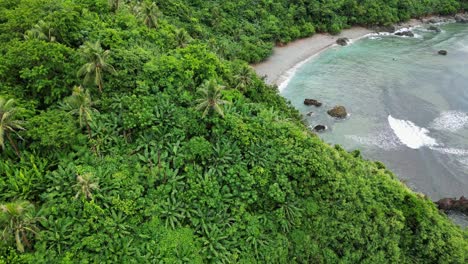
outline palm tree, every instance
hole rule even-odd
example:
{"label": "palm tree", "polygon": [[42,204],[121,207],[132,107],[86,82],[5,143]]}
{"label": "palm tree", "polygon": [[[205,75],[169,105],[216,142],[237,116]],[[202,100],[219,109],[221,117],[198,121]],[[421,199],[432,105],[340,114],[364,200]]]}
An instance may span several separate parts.
{"label": "palm tree", "polygon": [[158,18],[161,14],[155,2],[151,2],[144,1],[139,7],[137,12],[138,16],[142,19],[144,24],[149,28],[157,28],[158,24]]}
{"label": "palm tree", "polygon": [[177,45],[177,46],[182,48],[186,47],[188,43],[190,43],[192,39],[190,35],[188,34],[186,30],[182,29],[178,29],[175,34],[175,38]]}
{"label": "palm tree", "polygon": [[203,117],[204,117],[213,110],[224,118],[224,114],[221,105],[228,103],[221,99],[222,95],[221,92],[225,87],[217,84],[216,80],[212,79],[203,84],[198,91],[201,97],[195,101],[199,104],[195,107],[199,110],[203,111]]}
{"label": "palm tree", "polygon": [[116,72],[112,65],[111,65],[106,62],[110,54],[110,50],[103,50],[101,46],[99,40],[94,43],[90,42],[86,42],[81,48],[82,54],[87,62],[79,69],[78,74],[79,78],[84,76],[84,84],[93,83],[98,86],[100,92],[102,93],[103,85],[103,73],[107,72],[115,74]]}
{"label": "palm tree", "polygon": [[30,248],[30,243],[28,239],[30,234],[36,234],[38,229],[35,223],[40,219],[33,216],[35,210],[33,205],[27,201],[17,201],[10,203],[0,205],[0,226],[3,230],[2,234],[2,238],[6,241],[12,240],[14,238],[15,239],[18,251],[24,252],[24,245]]}
{"label": "palm tree", "polygon": [[55,42],[56,41],[56,37],[52,35],[55,33],[55,29],[52,28],[51,25],[46,23],[42,20],[40,20],[32,29],[25,32],[24,37],[26,40],[31,39],[36,39],[43,40],[51,42]]}
{"label": "palm tree", "polygon": [[75,196],[75,200],[76,199],[80,196],[84,196],[87,200],[94,198],[92,194],[94,190],[98,190],[99,188],[99,184],[95,180],[92,174],[88,173],[81,175],[77,175],[77,182],[74,186],[77,192]]}
{"label": "palm tree", "polygon": [[99,112],[92,106],[96,103],[92,101],[89,91],[84,89],[80,86],[75,86],[73,89],[73,94],[69,97],[65,98],[64,102],[63,109],[69,111],[69,113],[73,115],[77,115],[79,119],[80,127],[86,126],[89,138],[91,138],[91,130],[90,123],[92,120],[92,112]]}
{"label": "palm tree", "polygon": [[237,82],[237,86],[235,87],[241,90],[245,90],[245,88],[249,86],[252,82],[252,74],[251,70],[249,66],[245,66],[243,67],[242,67],[239,73],[234,76],[235,81]]}
{"label": "palm tree", "polygon": [[114,13],[117,12],[118,8],[119,9],[120,0],[109,0],[108,3],[110,7],[110,8]]}
{"label": "palm tree", "polygon": [[0,145],[3,151],[5,148],[5,141],[4,136],[6,136],[11,145],[14,149],[18,157],[20,157],[20,153],[18,148],[11,135],[13,133],[17,134],[17,130],[25,130],[21,125],[21,121],[16,119],[16,114],[18,110],[14,105],[15,103],[14,99],[7,100],[0,96]]}

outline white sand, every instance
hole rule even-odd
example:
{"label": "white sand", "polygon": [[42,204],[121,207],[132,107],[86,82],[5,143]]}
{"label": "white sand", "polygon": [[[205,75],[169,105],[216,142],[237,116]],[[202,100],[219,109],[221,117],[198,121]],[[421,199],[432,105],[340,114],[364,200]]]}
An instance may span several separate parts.
{"label": "white sand", "polygon": [[[294,41],[283,47],[274,47],[273,55],[263,62],[253,65],[252,66],[260,77],[266,76],[265,83],[273,85],[278,85],[281,89],[281,84],[288,80],[294,69],[301,65],[300,63],[336,44],[336,39],[344,37],[354,40],[361,38],[375,31],[361,27],[352,27],[352,28],[344,30],[338,35],[320,34],[316,34],[311,37]],[[420,25],[422,23],[416,20],[412,20],[406,23],[399,25],[398,28]]]}

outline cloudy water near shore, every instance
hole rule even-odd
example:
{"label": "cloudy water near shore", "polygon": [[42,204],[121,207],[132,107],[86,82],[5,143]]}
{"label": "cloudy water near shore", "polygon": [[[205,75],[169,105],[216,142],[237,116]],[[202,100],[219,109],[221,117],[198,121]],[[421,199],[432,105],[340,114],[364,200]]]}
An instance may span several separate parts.
{"label": "cloudy water near shore", "polygon": [[[325,141],[332,144],[339,144],[349,150],[360,149],[365,158],[382,161],[415,191],[423,193],[435,200],[445,197],[457,197],[468,194],[468,25],[451,23],[439,26],[442,32],[428,30],[428,24],[414,29],[415,38],[389,35],[371,35],[345,47],[332,47],[302,65],[281,91],[282,95],[291,101],[304,115],[307,122],[313,127],[320,124],[328,126],[328,130],[320,135]],[[340,121],[335,120],[327,115],[326,111],[336,105],[344,105],[350,114],[347,119]],[[305,106],[303,102],[305,98],[314,98],[324,103],[323,107]],[[438,50],[448,50],[448,56],[438,55]],[[309,117],[305,114],[313,112]]]}

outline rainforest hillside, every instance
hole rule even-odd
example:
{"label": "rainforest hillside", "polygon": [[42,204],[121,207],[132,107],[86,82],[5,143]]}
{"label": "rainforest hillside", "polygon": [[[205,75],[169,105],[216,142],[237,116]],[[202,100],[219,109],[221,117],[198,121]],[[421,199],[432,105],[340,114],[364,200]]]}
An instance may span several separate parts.
{"label": "rainforest hillside", "polygon": [[449,14],[463,10],[466,2],[451,0],[237,0],[211,1],[189,0],[127,1],[87,0],[1,0],[0,5],[0,230],[0,263],[466,263],[468,256],[468,234],[439,212],[429,198],[411,191],[380,163],[363,160],[358,151],[350,152],[325,144],[302,124],[301,117],[276,91],[257,77],[247,64],[267,58],[275,43],[283,43],[318,32],[336,32],[351,25],[382,25],[431,14]]}

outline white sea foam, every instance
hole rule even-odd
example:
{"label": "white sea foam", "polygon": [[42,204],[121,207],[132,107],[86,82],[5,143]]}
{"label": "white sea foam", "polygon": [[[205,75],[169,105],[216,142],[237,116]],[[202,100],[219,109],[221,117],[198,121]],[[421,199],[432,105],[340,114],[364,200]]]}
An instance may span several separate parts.
{"label": "white sea foam", "polygon": [[439,146],[435,139],[428,136],[429,131],[427,129],[419,127],[412,122],[407,120],[402,120],[394,118],[389,114],[388,121],[390,126],[395,134],[401,142],[408,147],[414,149],[418,149],[424,146]]}
{"label": "white sea foam", "polygon": [[468,150],[466,149],[451,148],[435,147],[430,147],[430,149],[438,151],[442,153],[447,154],[459,156],[467,156],[468,154]]}
{"label": "white sea foam", "polygon": [[435,119],[431,124],[431,128],[438,130],[446,131],[455,132],[461,129],[468,127],[468,113],[463,112],[459,111],[448,111],[440,114],[440,116]]}
{"label": "white sea foam", "polygon": [[365,136],[351,135],[346,135],[345,137],[354,141],[362,145],[364,145],[372,147],[377,147],[381,149],[388,150],[390,150],[397,149],[401,144],[399,140],[390,130],[386,130],[381,132],[374,135]]}

